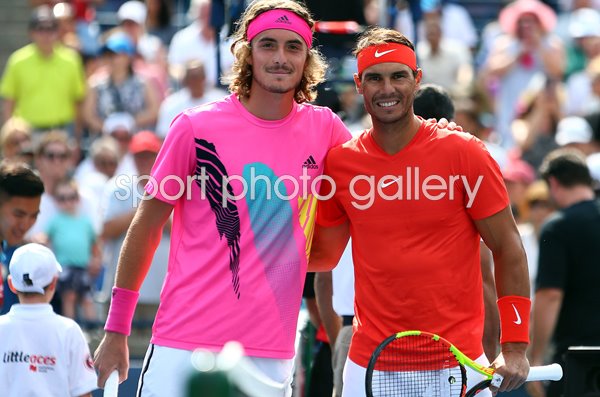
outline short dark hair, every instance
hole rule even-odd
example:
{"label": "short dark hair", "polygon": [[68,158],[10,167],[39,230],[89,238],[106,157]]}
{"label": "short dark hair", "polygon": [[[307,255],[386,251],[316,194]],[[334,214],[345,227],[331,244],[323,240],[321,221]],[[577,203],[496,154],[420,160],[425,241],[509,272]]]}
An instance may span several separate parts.
{"label": "short dark hair", "polygon": [[26,197],[31,198],[40,197],[44,192],[44,186],[42,181],[37,173],[24,163],[4,161],[0,163],[0,205],[12,197]]}
{"label": "short dark hair", "polygon": [[582,185],[592,187],[593,181],[583,153],[576,149],[572,148],[559,148],[549,153],[544,159],[540,169],[541,176],[547,181],[552,177],[556,179],[560,185],[568,188]]}
{"label": "short dark hair", "polygon": [[451,121],[455,116],[455,108],[452,99],[447,91],[441,86],[434,84],[424,84],[416,91],[413,104],[414,114],[426,119],[433,118],[437,120],[444,118]]}

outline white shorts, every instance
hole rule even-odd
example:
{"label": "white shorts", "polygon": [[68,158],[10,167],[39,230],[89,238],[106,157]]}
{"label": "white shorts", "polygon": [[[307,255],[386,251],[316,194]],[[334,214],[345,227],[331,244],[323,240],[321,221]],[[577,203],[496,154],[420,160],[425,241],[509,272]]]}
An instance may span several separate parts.
{"label": "white shorts", "polygon": [[[154,345],[150,344],[145,357],[138,385],[137,397],[187,397],[186,393],[187,383],[195,370],[191,363],[192,351],[178,349]],[[258,370],[264,375],[278,383],[287,383],[286,391],[281,393],[281,397],[290,397],[292,392],[291,385],[293,366],[293,359],[276,359],[248,357]]]}
{"label": "white shorts", "polygon": [[[366,374],[366,368],[360,366],[352,361],[348,358],[344,369],[343,380],[343,388],[342,397],[366,397],[366,388],[365,384]],[[467,390],[486,378],[484,376],[465,366],[467,378]],[[489,362],[484,354],[475,361],[483,365],[488,366]],[[477,397],[491,397],[492,395],[489,389],[486,389],[479,393]]]}

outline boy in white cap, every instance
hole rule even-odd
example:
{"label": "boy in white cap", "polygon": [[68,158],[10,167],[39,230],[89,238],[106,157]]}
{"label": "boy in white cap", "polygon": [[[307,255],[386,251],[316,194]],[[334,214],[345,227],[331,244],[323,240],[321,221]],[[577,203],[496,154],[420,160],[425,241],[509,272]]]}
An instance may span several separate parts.
{"label": "boy in white cap", "polygon": [[37,244],[27,244],[17,249],[14,253],[9,265],[10,273],[8,280],[11,290],[17,294],[20,304],[13,305],[9,313],[0,317],[0,388],[3,396],[72,396],[91,397],[91,391],[96,390],[96,376],[87,343],[79,326],[72,320],[54,313],[49,303],[55,292],[59,273],[62,269],[55,256],[47,247]]}

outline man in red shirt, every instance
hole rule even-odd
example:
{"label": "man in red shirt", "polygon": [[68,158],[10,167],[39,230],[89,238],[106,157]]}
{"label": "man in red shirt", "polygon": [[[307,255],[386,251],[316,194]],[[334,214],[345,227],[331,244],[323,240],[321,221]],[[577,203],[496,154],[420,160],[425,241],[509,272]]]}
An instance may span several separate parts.
{"label": "man in red shirt", "polygon": [[[343,397],[364,396],[364,373],[372,353],[381,341],[395,332],[416,329],[432,332],[447,338],[468,356],[487,365],[482,346],[484,312],[479,254],[480,235],[493,254],[502,334],[502,351],[492,364],[504,378],[500,391],[514,390],[524,382],[529,368],[525,353],[528,344],[529,284],[526,258],[509,205],[509,201],[499,168],[481,142],[470,134],[442,129],[413,115],[413,100],[423,73],[417,67],[413,44],[397,31],[375,27],[362,34],[357,46],[358,72],[354,77],[358,92],[364,96],[365,107],[373,119],[373,128],[329,152],[325,165],[325,173],[331,177],[330,183],[324,183],[308,271],[326,271],[335,267],[351,234],[355,269],[355,310],[354,333],[345,372]],[[468,388],[479,380],[474,377],[469,382]]]}

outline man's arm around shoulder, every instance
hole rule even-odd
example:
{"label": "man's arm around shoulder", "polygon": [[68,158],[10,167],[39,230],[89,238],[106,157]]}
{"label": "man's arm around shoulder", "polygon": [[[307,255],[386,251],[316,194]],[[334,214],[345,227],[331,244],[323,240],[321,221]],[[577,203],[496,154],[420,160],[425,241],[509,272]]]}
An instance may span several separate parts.
{"label": "man's arm around shoulder", "polygon": [[338,225],[325,227],[318,224],[315,227],[315,231],[311,247],[308,269],[311,272],[324,272],[332,270],[338,263],[344,251],[350,237],[349,224],[347,220]]}

